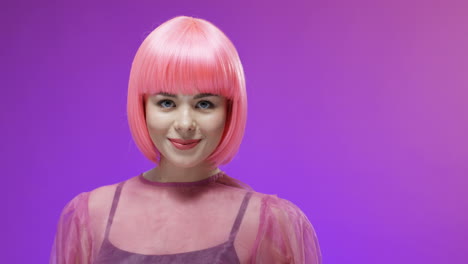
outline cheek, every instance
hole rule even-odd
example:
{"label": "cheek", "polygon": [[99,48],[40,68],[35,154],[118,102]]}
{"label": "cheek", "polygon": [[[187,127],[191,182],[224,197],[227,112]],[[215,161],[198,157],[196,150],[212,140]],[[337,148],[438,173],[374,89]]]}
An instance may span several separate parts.
{"label": "cheek", "polygon": [[212,116],[211,116],[205,120],[203,120],[205,133],[208,133],[214,136],[216,135],[220,137],[221,137],[222,134],[224,130],[225,124],[225,120],[226,118],[224,113],[219,113],[219,114]]}
{"label": "cheek", "polygon": [[166,116],[158,114],[159,113],[149,113],[146,118],[147,127],[150,134],[152,138],[154,138],[160,136],[164,136],[163,132],[164,133],[169,129],[170,125],[170,121]]}

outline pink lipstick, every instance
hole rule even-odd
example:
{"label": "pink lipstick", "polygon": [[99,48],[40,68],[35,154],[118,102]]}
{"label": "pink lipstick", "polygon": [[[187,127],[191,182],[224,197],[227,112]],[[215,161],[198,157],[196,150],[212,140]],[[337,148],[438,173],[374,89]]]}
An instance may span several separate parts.
{"label": "pink lipstick", "polygon": [[186,150],[194,148],[201,140],[202,139],[191,140],[175,139],[169,138],[169,141],[178,149],[182,150]]}

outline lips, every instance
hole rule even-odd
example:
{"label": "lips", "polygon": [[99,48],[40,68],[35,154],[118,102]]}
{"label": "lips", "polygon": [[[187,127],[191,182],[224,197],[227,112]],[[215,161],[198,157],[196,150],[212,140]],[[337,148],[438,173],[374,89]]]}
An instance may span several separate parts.
{"label": "lips", "polygon": [[182,150],[186,150],[194,148],[201,140],[201,139],[188,140],[178,139],[169,138],[169,141],[178,149]]}

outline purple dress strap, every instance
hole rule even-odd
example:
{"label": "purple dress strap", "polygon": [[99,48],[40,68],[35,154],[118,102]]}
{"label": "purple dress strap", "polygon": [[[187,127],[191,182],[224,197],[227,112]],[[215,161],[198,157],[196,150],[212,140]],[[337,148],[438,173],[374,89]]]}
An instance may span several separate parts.
{"label": "purple dress strap", "polygon": [[229,238],[230,241],[234,241],[241,224],[243,218],[250,199],[252,195],[252,192],[247,192],[246,195],[245,195],[240,208],[237,215],[234,223],[231,230]]}
{"label": "purple dress strap", "polygon": [[113,220],[117,206],[119,201],[122,188],[125,182],[122,182],[118,184],[115,191],[113,200],[106,227],[104,239],[108,239],[110,228],[113,222]]}

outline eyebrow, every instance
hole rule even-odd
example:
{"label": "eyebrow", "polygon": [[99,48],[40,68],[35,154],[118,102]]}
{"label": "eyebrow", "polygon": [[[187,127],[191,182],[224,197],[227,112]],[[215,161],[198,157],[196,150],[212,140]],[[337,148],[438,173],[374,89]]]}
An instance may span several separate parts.
{"label": "eyebrow", "polygon": [[[201,93],[196,95],[195,94],[194,99],[198,99],[206,97],[214,96],[218,96],[219,95],[208,93]],[[156,95],[159,95],[168,97],[177,98],[177,95],[165,92],[161,92]]]}

